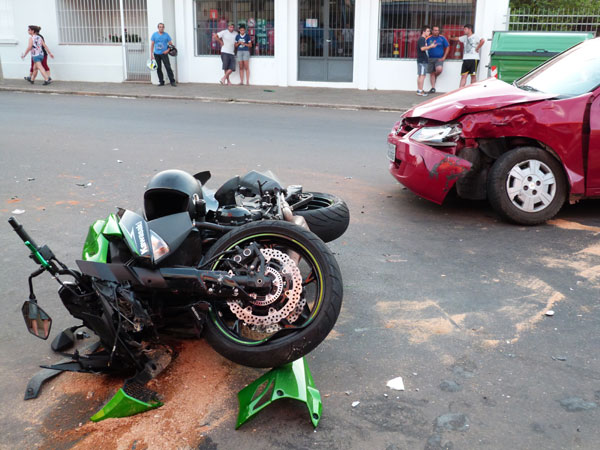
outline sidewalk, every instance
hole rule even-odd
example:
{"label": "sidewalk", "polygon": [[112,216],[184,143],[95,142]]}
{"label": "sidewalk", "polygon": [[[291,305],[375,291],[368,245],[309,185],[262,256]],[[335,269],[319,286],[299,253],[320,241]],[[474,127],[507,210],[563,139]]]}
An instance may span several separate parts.
{"label": "sidewalk", "polygon": [[367,110],[381,110],[403,112],[424,100],[411,91],[386,91],[326,88],[262,86],[224,86],[216,84],[183,83],[174,88],[167,84],[161,87],[146,83],[125,82],[121,83],[100,83],[53,81],[49,86],[43,86],[41,78],[33,85],[21,79],[5,79],[0,82],[0,91],[27,92],[60,94],[163,99],[177,99],[218,102],[242,102],[246,103],[290,105]]}

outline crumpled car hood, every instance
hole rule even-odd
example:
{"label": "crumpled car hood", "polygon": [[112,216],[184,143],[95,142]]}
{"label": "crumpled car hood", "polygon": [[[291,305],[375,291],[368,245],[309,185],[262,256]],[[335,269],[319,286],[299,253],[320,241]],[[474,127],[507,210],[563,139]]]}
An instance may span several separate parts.
{"label": "crumpled car hood", "polygon": [[515,104],[533,102],[552,98],[556,95],[550,93],[525,91],[495,78],[489,78],[430,100],[420,104],[405,113],[404,117],[421,117],[442,122],[448,122],[466,114],[496,109]]}

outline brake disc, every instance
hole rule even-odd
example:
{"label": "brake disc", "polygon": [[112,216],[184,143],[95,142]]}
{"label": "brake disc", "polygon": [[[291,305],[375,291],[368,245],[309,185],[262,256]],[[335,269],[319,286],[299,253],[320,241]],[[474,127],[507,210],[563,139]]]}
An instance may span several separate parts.
{"label": "brake disc", "polygon": [[[281,251],[269,248],[260,249],[267,266],[265,273],[274,277],[274,291],[261,298],[257,297],[251,300],[252,305],[243,306],[241,300],[233,300],[227,301],[230,310],[239,319],[247,324],[272,329],[274,325],[286,318],[296,320],[304,305],[298,310],[302,292],[302,277],[299,269],[295,262],[287,255]],[[277,309],[271,306],[266,315],[254,315],[253,306],[263,307],[274,304],[279,301],[284,301],[283,307]],[[275,269],[275,263],[282,268],[279,270]]]}

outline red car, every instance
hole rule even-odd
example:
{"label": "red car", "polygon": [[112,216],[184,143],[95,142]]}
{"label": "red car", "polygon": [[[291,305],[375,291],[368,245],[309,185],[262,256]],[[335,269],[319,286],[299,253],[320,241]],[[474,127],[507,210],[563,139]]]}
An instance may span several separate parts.
{"label": "red car", "polygon": [[532,225],[546,221],[556,215],[567,199],[573,203],[583,198],[600,197],[600,37],[582,43],[564,52],[517,80],[511,85],[493,78],[482,81],[425,102],[406,112],[394,126],[388,137],[390,172],[400,182],[415,193],[440,205],[454,185],[459,196],[468,199],[487,199],[502,218],[521,224]]}

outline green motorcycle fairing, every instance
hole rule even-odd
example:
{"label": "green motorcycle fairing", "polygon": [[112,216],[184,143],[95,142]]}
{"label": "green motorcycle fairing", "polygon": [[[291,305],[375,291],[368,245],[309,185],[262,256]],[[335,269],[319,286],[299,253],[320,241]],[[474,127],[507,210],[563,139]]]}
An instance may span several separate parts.
{"label": "green motorcycle fairing", "polygon": [[143,401],[127,394],[123,388],[120,388],[113,398],[99,411],[90,418],[91,421],[96,422],[109,418],[118,418],[127,417],[154,409],[163,405],[163,403],[157,400],[152,400],[148,402]]}
{"label": "green motorcycle fairing", "polygon": [[266,373],[238,392],[239,410],[236,426],[236,430],[263,409],[278,399],[287,398],[298,400],[306,404],[310,414],[310,420],[315,428],[321,419],[322,405],[320,393],[316,387],[306,359],[302,358],[275,368]]}
{"label": "green motorcycle fairing", "polygon": [[118,218],[115,214],[111,214],[104,220],[98,220],[91,225],[83,247],[82,258],[85,261],[89,261],[103,263],[107,262],[109,243],[109,238],[117,238],[123,236],[119,224]]}

